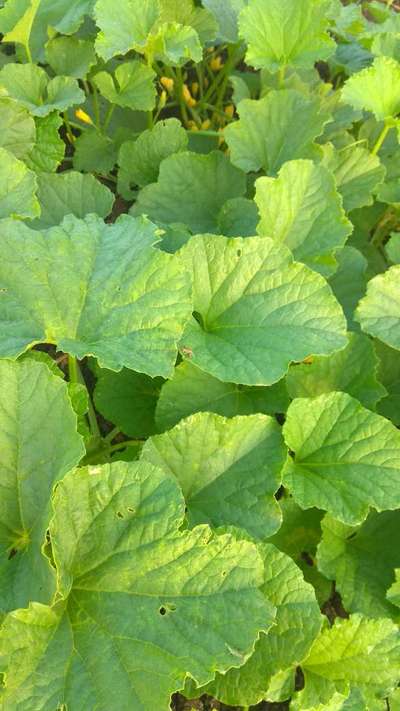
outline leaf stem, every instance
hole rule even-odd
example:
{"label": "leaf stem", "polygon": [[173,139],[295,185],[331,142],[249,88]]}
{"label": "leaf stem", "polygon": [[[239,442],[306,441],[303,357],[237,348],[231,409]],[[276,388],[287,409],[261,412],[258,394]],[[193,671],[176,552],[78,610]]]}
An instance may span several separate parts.
{"label": "leaf stem", "polygon": [[183,92],[183,80],[182,71],[180,67],[176,67],[175,79],[177,87],[177,95],[182,116],[183,122],[187,125],[189,119],[187,110],[184,99]]}
{"label": "leaf stem", "polygon": [[69,142],[73,145],[75,141],[75,137],[72,132],[71,125],[66,111],[62,114],[66,130],[66,132]]}
{"label": "leaf stem", "polygon": [[106,114],[103,125],[103,132],[106,132],[108,128],[116,106],[115,104],[111,104]]}
{"label": "leaf stem", "polygon": [[114,427],[103,439],[104,442],[107,443],[111,443],[114,438],[121,433],[121,431],[119,427]]}
{"label": "leaf stem", "polygon": [[69,381],[72,383],[78,383],[79,381],[79,376],[77,359],[75,357],[68,354],[68,367]]}
{"label": "leaf stem", "polygon": [[127,447],[133,446],[138,445],[136,444],[146,441],[143,439],[133,439],[129,440],[126,440],[122,442],[117,443],[109,447],[108,450],[110,453],[124,449]]}
{"label": "leaf stem", "polygon": [[71,383],[79,383],[85,386],[88,393],[88,411],[87,415],[91,432],[94,437],[101,439],[101,433],[98,424],[96,415],[88,389],[82,373],[79,366],[78,360],[74,356],[68,355],[68,364],[69,378]]}
{"label": "leaf stem", "polygon": [[279,69],[278,76],[278,82],[279,88],[283,88],[284,86],[286,69],[286,65],[282,65]]}
{"label": "leaf stem", "polygon": [[376,155],[379,151],[391,127],[386,121],[379,136],[372,150],[372,155]]}

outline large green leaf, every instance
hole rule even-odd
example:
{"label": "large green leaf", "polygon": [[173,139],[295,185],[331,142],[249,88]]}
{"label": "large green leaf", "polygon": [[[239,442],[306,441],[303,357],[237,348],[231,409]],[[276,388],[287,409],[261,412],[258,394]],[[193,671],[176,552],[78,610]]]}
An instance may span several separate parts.
{"label": "large green leaf", "polygon": [[260,414],[227,419],[213,413],[198,413],[189,417],[164,434],[154,436],[147,441],[142,450],[141,458],[176,476],[185,497],[189,524],[209,523],[215,526],[234,525],[242,528],[261,540],[274,533],[280,527],[281,517],[279,505],[274,496],[281,483],[280,473],[286,458],[286,451],[278,424],[270,417]]}
{"label": "large green leaf", "polygon": [[296,259],[303,262],[326,276],[332,273],[336,267],[335,252],[342,247],[352,230],[352,226],[344,212],[341,198],[336,189],[335,181],[332,175],[324,166],[315,164],[308,160],[287,161],[282,167],[277,178],[263,177],[256,180],[256,194],[255,199],[261,218],[257,229],[259,234],[271,237],[275,241],[286,244]]}
{"label": "large green leaf", "polygon": [[300,68],[312,67],[317,60],[325,60],[334,53],[336,44],[327,32],[329,21],[327,15],[328,3],[324,0],[267,0],[250,0],[249,4],[241,12],[239,18],[239,30],[241,37],[247,42],[246,62],[258,69],[264,68],[274,72],[289,65]]}
{"label": "large green leaf", "polygon": [[93,176],[89,174],[85,175],[75,171],[65,171],[61,173],[39,173],[38,178],[38,198],[41,210],[40,217],[31,225],[37,229],[43,229],[60,224],[65,216],[69,214],[82,218],[91,213],[95,213],[100,217],[106,217],[110,214],[114,200],[114,194]]}
{"label": "large green leaf", "polygon": [[316,564],[316,556],[317,546],[321,539],[321,521],[323,517],[323,512],[313,508],[305,510],[301,509],[290,496],[285,495],[279,501],[283,517],[282,526],[273,536],[269,538],[269,542],[274,544],[278,549],[290,556],[301,570],[306,581],[312,584],[318,600],[321,606],[331,597],[332,585],[318,570]]}
{"label": "large green leaf", "polygon": [[359,527],[352,527],[335,520],[327,514],[322,522],[323,537],[317,552],[318,567],[326,577],[336,581],[336,588],[341,596],[345,609],[351,612],[360,612],[369,617],[392,617],[400,619],[399,612],[386,600],[386,591],[394,579],[394,568],[400,566],[400,548],[394,545],[400,526],[400,511],[379,513],[371,512],[366,521]]}
{"label": "large green leaf", "polygon": [[240,11],[247,5],[248,0],[203,0],[203,4],[214,16],[218,23],[218,35],[221,40],[233,43],[238,41],[238,19]]}
{"label": "large green leaf", "polygon": [[228,536],[214,536],[206,525],[190,531],[179,531],[184,515],[184,501],[175,479],[146,463],[120,463],[82,469],[67,475],[57,488],[54,499],[55,514],[50,529],[58,575],[59,595],[65,599],[53,608],[35,604],[9,615],[4,624],[1,637],[2,666],[7,668],[3,698],[4,707],[20,707],[27,711],[50,711],[64,704],[72,709],[96,707],[100,711],[151,711],[168,708],[171,693],[181,688],[187,673],[200,684],[205,684],[219,671],[243,664],[251,653],[259,631],[267,631],[273,620],[274,608],[259,589],[263,583],[263,561],[254,544]]}
{"label": "large green leaf", "polygon": [[0,95],[9,97],[17,101],[34,115],[43,117],[55,110],[62,111],[76,104],[83,103],[85,95],[74,78],[63,76],[56,76],[51,80],[43,68],[33,64],[7,64],[0,70]]}
{"label": "large green leaf", "polygon": [[386,390],[377,379],[377,370],[379,362],[372,343],[368,337],[360,334],[352,333],[349,337],[349,342],[345,348],[327,357],[316,357],[309,363],[292,366],[286,378],[286,383],[290,397],[295,398],[313,397],[333,391],[343,391],[357,399],[367,408],[375,409],[376,403],[386,395]]}
{"label": "large green leaf", "polygon": [[167,22],[161,24],[153,35],[150,35],[146,44],[145,52],[148,57],[153,58],[170,66],[181,66],[191,60],[197,63],[201,61],[203,52],[198,34],[192,27],[183,25],[177,22]]}
{"label": "large green leaf", "polygon": [[73,158],[73,166],[75,170],[86,172],[102,172],[107,173],[112,170],[117,160],[117,147],[112,139],[108,136],[99,133],[93,129],[83,133],[75,140],[75,150]]}
{"label": "large green leaf", "polygon": [[131,199],[133,195],[131,185],[137,185],[141,187],[157,181],[161,162],[170,155],[186,150],[188,143],[187,133],[177,119],[171,118],[156,123],[154,127],[141,133],[137,140],[124,142],[120,149],[118,159],[119,170],[118,175],[118,191],[127,199]]}
{"label": "large green leaf", "polygon": [[342,93],[343,100],[357,109],[364,109],[372,112],[378,121],[394,117],[400,112],[400,94],[398,89],[400,80],[400,64],[391,58],[382,56],[375,59],[372,66],[365,69],[349,78],[345,84]]}
{"label": "large green leaf", "polygon": [[313,642],[320,630],[322,619],[312,586],[304,581],[302,574],[290,557],[279,551],[272,544],[260,544],[259,549],[264,559],[265,571],[265,581],[262,589],[267,599],[277,607],[276,622],[267,635],[262,635],[256,644],[254,653],[242,667],[228,671],[225,675],[217,675],[215,680],[200,691],[210,694],[227,704],[245,706],[256,704],[269,697],[269,686],[275,674],[293,668],[292,677],[294,677],[294,669],[307,655]]}
{"label": "large green leaf", "polygon": [[238,104],[239,121],[235,121],[224,129],[224,137],[230,149],[232,163],[247,172],[263,169],[269,175],[275,175],[286,161],[302,158],[313,158],[319,156],[321,149],[313,142],[323,131],[324,126],[330,119],[330,115],[322,110],[320,102],[317,98],[310,98],[295,90],[270,91],[264,98],[258,100],[245,99]]}
{"label": "large green leaf", "polygon": [[400,567],[395,572],[395,577],[396,577],[395,581],[391,586],[387,592],[387,597],[390,602],[400,608]]}
{"label": "large green leaf", "polygon": [[0,266],[0,355],[14,357],[36,342],[56,343],[59,349],[81,358],[90,354],[98,358],[101,365],[119,371],[124,365],[151,375],[171,375],[176,356],[176,345],[191,309],[188,275],[184,271],[178,257],[161,252],[153,246],[157,239],[157,229],[145,218],[134,219],[124,215],[113,225],[107,225],[97,216],[91,215],[82,220],[68,215],[60,226],[41,232],[11,220],[2,224],[2,258]]}
{"label": "large green leaf", "polygon": [[392,420],[395,425],[400,426],[400,352],[387,346],[379,341],[375,341],[375,347],[380,363],[378,374],[378,378],[387,391],[387,397],[384,397],[378,404],[377,411],[384,416]]}
{"label": "large green leaf", "polygon": [[155,105],[156,89],[155,91],[154,79],[156,75],[154,71],[143,63],[137,60],[133,60],[118,65],[115,71],[114,78],[110,73],[103,71],[98,73],[93,77],[93,81],[103,96],[111,103],[134,110],[151,111]]}
{"label": "large green leaf", "polygon": [[161,11],[160,16],[162,22],[174,22],[191,27],[196,31],[200,39],[203,44],[212,42],[216,38],[217,28],[217,23],[212,13],[206,8],[199,7],[195,0],[159,0]]}
{"label": "large green leaf", "polygon": [[125,369],[118,373],[103,369],[99,369],[97,373],[97,380],[94,392],[94,399],[97,410],[108,420],[118,427],[126,434],[133,438],[145,438],[155,433],[155,410],[161,387],[164,382],[162,378],[151,378],[146,375],[131,370]]}
{"label": "large green leaf", "polygon": [[378,338],[389,346],[400,350],[400,265],[394,265],[383,274],[379,274],[368,283],[367,292],[364,298],[360,301],[356,313],[356,317],[364,331]]}
{"label": "large green leaf", "polygon": [[291,361],[300,361],[312,354],[329,354],[346,345],[344,318],[324,279],[303,265],[293,262],[289,251],[268,238],[229,238],[210,236],[195,236],[181,250],[182,258],[193,273],[195,317],[188,323],[181,341],[181,353],[200,368],[223,381],[251,385],[271,385],[283,377]]}
{"label": "large green leaf", "polygon": [[312,704],[321,703],[321,710],[327,708],[327,703],[335,692],[341,693],[347,696],[350,690],[350,685],[372,695],[383,697],[396,687],[399,676],[400,652],[400,631],[389,619],[370,620],[359,615],[353,615],[349,620],[337,619],[333,627],[324,629],[314,643],[308,657],[302,665],[305,681],[305,688],[298,696],[298,703],[294,703],[294,709],[298,711],[311,708]]}
{"label": "large green leaf", "polygon": [[96,55],[94,50],[93,41],[82,39],[72,36],[58,36],[48,41],[46,48],[46,57],[48,62],[56,74],[71,76],[80,79],[85,78],[89,71],[96,61]]}
{"label": "large green leaf", "polygon": [[32,150],[25,160],[26,163],[29,168],[38,172],[54,172],[63,160],[66,146],[58,131],[63,124],[62,119],[56,110],[47,116],[43,117],[35,117],[36,135],[36,140]]}
{"label": "large green leaf", "polygon": [[156,410],[156,422],[159,430],[169,429],[186,417],[197,412],[211,412],[228,417],[260,413],[272,415],[285,412],[289,403],[286,387],[283,379],[271,387],[251,387],[233,383],[223,382],[196,367],[188,361],[184,361],[176,368],[172,379],[167,381],[162,387]]}
{"label": "large green leaf", "polygon": [[359,330],[359,325],[354,320],[354,313],[357,305],[360,299],[365,293],[367,281],[366,273],[368,266],[367,260],[362,253],[352,246],[346,246],[337,254],[338,267],[337,271],[330,277],[329,282],[334,294],[341,305],[345,314],[347,321],[349,330]]}
{"label": "large green leaf", "polygon": [[147,214],[150,218],[163,223],[185,223],[193,233],[217,232],[218,226],[218,214],[227,199],[243,195],[246,188],[245,175],[231,164],[223,153],[215,151],[207,155],[185,152],[171,155],[161,162],[158,181],[143,188],[139,194],[138,200],[132,209],[132,214]]}
{"label": "large green leaf", "polygon": [[306,508],[314,506],[325,510],[344,523],[353,525],[363,522],[371,506],[380,511],[400,507],[400,433],[388,420],[366,409],[356,400],[346,393],[332,392],[313,399],[301,398],[293,401],[289,407],[284,428],[285,441],[294,454],[284,471],[284,481],[301,507]]}
{"label": "large green leaf", "polygon": [[143,0],[139,3],[135,0],[125,0],[123,12],[116,15],[114,6],[107,0],[97,0],[95,7],[96,24],[100,29],[96,42],[96,51],[105,61],[117,54],[124,54],[134,48],[138,50],[145,47],[148,36],[160,15],[160,8],[158,0]]}
{"label": "large green leaf", "polygon": [[42,553],[50,514],[50,499],[54,483],[78,464],[85,451],[81,439],[76,430],[77,421],[69,400],[66,384],[59,378],[51,374],[45,365],[31,361],[19,362],[0,360],[0,388],[2,395],[0,414],[0,448],[1,452],[0,483],[0,614],[19,607],[26,607],[30,601],[50,602],[55,588],[55,576],[48,560]]}
{"label": "large green leaf", "polygon": [[0,218],[14,217],[19,218],[32,218],[37,217],[40,213],[40,208],[36,193],[37,191],[37,180],[35,174],[26,167],[25,163],[18,159],[10,152],[4,148],[0,147]]}
{"label": "large green leaf", "polygon": [[329,143],[325,148],[325,153],[323,163],[333,174],[336,182],[337,188],[343,199],[343,207],[347,212],[373,203],[373,196],[379,184],[383,181],[386,172],[378,157],[359,145],[348,145],[336,151]]}
{"label": "large green leaf", "polygon": [[35,143],[36,135],[36,129],[34,119],[29,115],[28,111],[17,103],[6,98],[0,99],[0,146],[11,152],[16,158],[25,159],[32,149]]}

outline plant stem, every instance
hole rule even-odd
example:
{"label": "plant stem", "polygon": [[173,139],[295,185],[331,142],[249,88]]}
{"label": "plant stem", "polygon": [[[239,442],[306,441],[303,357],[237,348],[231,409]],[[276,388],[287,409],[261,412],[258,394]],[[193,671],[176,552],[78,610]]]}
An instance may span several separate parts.
{"label": "plant stem", "polygon": [[113,114],[116,107],[116,105],[115,104],[111,104],[107,112],[103,125],[103,132],[106,132],[108,128]]}
{"label": "plant stem", "polygon": [[284,65],[280,67],[278,74],[278,82],[279,88],[283,88],[284,86],[285,78],[286,66]]}
{"label": "plant stem", "polygon": [[177,67],[176,72],[175,79],[177,87],[177,95],[180,107],[183,120],[184,123],[187,124],[189,119],[188,114],[183,95],[183,79],[181,67]]}
{"label": "plant stem", "polygon": [[126,440],[122,442],[112,445],[107,449],[110,453],[124,449],[127,447],[134,446],[141,442],[142,442],[146,441],[142,439],[132,439],[130,440]]}
{"label": "plant stem", "polygon": [[217,137],[219,138],[223,136],[223,132],[221,131],[209,130],[195,130],[193,131],[188,129],[186,133],[203,136]]}
{"label": "plant stem", "polygon": [[68,367],[69,381],[72,383],[78,383],[79,381],[79,376],[77,359],[74,356],[68,355]]}
{"label": "plant stem", "polygon": [[376,155],[379,151],[391,127],[386,121],[379,136],[372,150],[372,155]]}
{"label": "plant stem", "polygon": [[96,127],[100,130],[101,125],[100,116],[100,111],[98,93],[97,89],[92,83],[92,100],[93,106],[94,116]]}
{"label": "plant stem", "polygon": [[104,438],[103,441],[109,443],[111,443],[114,438],[119,434],[121,433],[121,431],[118,427],[114,427]]}
{"label": "plant stem", "polygon": [[85,386],[88,393],[88,415],[87,413],[90,428],[92,435],[101,439],[101,433],[98,424],[96,415],[88,389],[77,360],[74,356],[68,355],[68,362],[69,378],[71,383],[79,383]]}
{"label": "plant stem", "polygon": [[72,132],[71,125],[68,117],[67,112],[63,112],[62,116],[63,116],[64,123],[66,128],[66,132],[69,142],[73,145],[75,141],[75,137]]}

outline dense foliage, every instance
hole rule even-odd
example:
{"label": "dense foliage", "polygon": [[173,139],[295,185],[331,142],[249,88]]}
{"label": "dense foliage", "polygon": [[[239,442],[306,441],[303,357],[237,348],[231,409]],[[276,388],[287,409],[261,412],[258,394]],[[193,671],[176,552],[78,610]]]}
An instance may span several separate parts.
{"label": "dense foliage", "polygon": [[211,707],[249,707],[268,700],[292,711],[399,711],[400,707],[400,267],[400,19],[395,3],[329,0],[10,0],[0,3],[0,628],[1,708],[5,711],[164,711],[172,709]]}

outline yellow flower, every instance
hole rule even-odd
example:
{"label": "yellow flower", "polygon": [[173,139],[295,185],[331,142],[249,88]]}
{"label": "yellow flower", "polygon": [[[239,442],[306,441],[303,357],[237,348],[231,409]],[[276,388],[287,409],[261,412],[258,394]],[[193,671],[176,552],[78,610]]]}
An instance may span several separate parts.
{"label": "yellow flower", "polygon": [[158,108],[160,110],[166,105],[167,101],[167,92],[164,90],[163,90],[160,95],[159,99]]}
{"label": "yellow flower", "polygon": [[83,122],[90,125],[94,125],[92,118],[82,109],[80,108],[75,111],[75,116]]}
{"label": "yellow flower", "polygon": [[167,90],[169,94],[172,94],[174,89],[174,80],[171,78],[164,76],[160,78],[160,82],[163,87]]}
{"label": "yellow flower", "polygon": [[197,96],[199,91],[199,83],[197,82],[193,82],[191,85],[191,92],[192,96]]}
{"label": "yellow flower", "polygon": [[189,120],[187,123],[187,126],[189,130],[193,131],[197,131],[199,130],[197,125],[196,124],[193,120]]}
{"label": "yellow flower", "polygon": [[211,123],[210,119],[206,119],[202,122],[201,127],[201,129],[206,130],[210,129]]}
{"label": "yellow flower", "polygon": [[228,118],[233,118],[234,112],[234,107],[231,103],[224,108],[224,111]]}
{"label": "yellow flower", "polygon": [[213,72],[217,72],[221,69],[223,65],[223,61],[221,57],[220,56],[216,56],[211,59],[210,63],[210,67]]}
{"label": "yellow flower", "polygon": [[185,103],[190,107],[192,107],[196,106],[196,101],[192,96],[188,87],[185,83],[182,88],[182,93]]}

